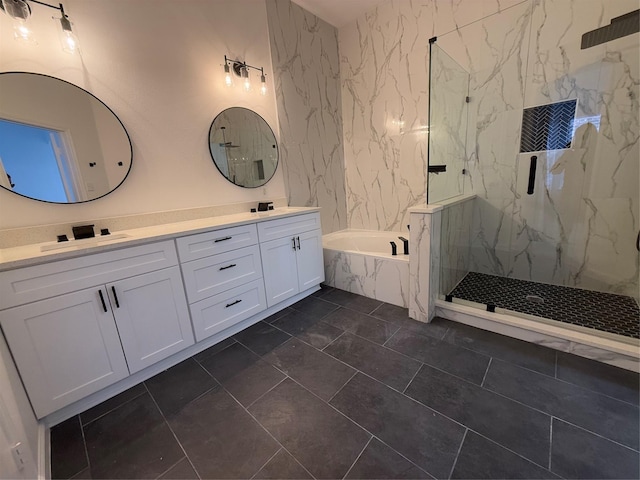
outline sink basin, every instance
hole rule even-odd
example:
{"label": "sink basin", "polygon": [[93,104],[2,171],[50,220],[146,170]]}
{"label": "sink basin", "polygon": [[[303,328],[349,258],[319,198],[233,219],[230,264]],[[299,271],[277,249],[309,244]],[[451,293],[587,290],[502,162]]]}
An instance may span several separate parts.
{"label": "sink basin", "polygon": [[118,234],[113,234],[85,239],[75,240],[70,240],[66,242],[59,242],[43,245],[40,247],[40,251],[44,252],[56,250],[85,248],[108,243],[112,241],[130,237],[130,235],[123,233],[116,233]]}

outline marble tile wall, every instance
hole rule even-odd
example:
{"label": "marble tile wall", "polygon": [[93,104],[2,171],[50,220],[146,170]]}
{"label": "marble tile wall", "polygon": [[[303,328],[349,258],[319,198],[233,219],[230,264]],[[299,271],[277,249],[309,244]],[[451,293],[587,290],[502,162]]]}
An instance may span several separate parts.
{"label": "marble tile wall", "polygon": [[447,295],[459,283],[470,270],[471,262],[471,238],[472,216],[474,208],[475,199],[472,198],[464,202],[444,207],[441,213],[440,269],[440,295]]}
{"label": "marble tile wall", "polygon": [[[639,161],[638,88],[640,81],[638,65],[638,36],[634,35],[585,50],[580,50],[581,34],[609,23],[611,18],[638,8],[635,0],[608,2],[600,0],[541,0],[522,3],[438,39],[438,45],[471,72],[469,126],[467,149],[470,186],[478,196],[473,217],[472,269],[480,272],[628,294],[638,296],[638,259],[634,241],[638,230]],[[534,194],[526,194],[531,154],[518,154],[522,108],[569,99],[578,99],[576,135],[571,149],[536,153],[538,164]]]}
{"label": "marble tile wall", "polygon": [[441,206],[432,206],[425,209],[418,208],[410,210],[410,256],[411,260],[409,271],[409,317],[419,321],[430,322],[435,314],[435,303],[440,291],[440,266],[442,211]]}
{"label": "marble tile wall", "polygon": [[347,228],[347,215],[344,168],[340,76],[340,64],[338,54],[338,34],[335,28],[288,0],[266,0],[267,12],[280,136],[280,154],[290,206],[320,206],[323,232],[327,233]]}
{"label": "marble tile wall", "polygon": [[346,183],[349,227],[379,230],[404,230],[409,222],[408,208],[425,203],[426,179],[426,136],[428,101],[428,39],[435,35],[440,35],[517,4],[522,0],[471,0],[443,2],[439,0],[425,0],[418,2],[402,0],[391,0],[380,5],[353,24],[343,27],[339,30],[345,153]]}
{"label": "marble tile wall", "polygon": [[[638,296],[638,255],[634,245],[640,224],[638,212],[640,151],[639,146],[640,130],[639,117],[640,56],[638,34],[633,35],[580,51],[581,35],[586,32],[609,23],[610,19],[639,8],[637,0],[621,0],[614,2],[591,0],[572,1],[547,0],[534,5],[532,19],[532,38],[525,82],[525,106],[578,98],[576,134],[573,149],[542,153],[544,179],[534,196],[517,196],[514,207],[514,221],[517,228],[512,229],[512,257],[509,269],[511,276]],[[524,176],[519,166],[516,191],[521,191]]]}

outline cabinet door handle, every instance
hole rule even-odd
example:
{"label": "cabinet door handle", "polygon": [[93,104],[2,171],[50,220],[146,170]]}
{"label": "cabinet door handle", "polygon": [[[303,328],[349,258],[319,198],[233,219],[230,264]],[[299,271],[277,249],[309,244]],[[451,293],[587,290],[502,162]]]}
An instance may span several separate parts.
{"label": "cabinet door handle", "polygon": [[292,239],[293,247],[294,252],[296,249],[296,241],[294,236]]}
{"label": "cabinet door handle", "polygon": [[105,313],[108,312],[104,297],[101,289],[100,288],[98,292],[102,305],[103,309]]}
{"label": "cabinet door handle", "polygon": [[230,236],[225,237],[219,238],[214,240],[214,243],[222,242],[223,241],[229,240],[233,237]]}
{"label": "cabinet door handle", "polygon": [[299,236],[295,238],[297,239],[297,249],[299,250],[301,249],[300,244],[300,240]]}
{"label": "cabinet door handle", "polygon": [[116,305],[116,308],[120,308],[119,305],[118,296],[117,298],[116,290],[114,286],[112,286],[112,291]]}
{"label": "cabinet door handle", "polygon": [[220,271],[228,269],[236,266],[236,264],[231,264],[229,265],[224,267],[220,267],[219,269]]}
{"label": "cabinet door handle", "polygon": [[243,300],[239,299],[235,301],[226,305],[225,308],[228,308],[241,302]]}

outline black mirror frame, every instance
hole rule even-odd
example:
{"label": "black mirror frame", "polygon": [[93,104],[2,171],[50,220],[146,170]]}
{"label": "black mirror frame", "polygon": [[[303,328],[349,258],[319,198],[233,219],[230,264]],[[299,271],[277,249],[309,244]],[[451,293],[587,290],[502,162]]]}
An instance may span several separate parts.
{"label": "black mirror frame", "polygon": [[[238,187],[249,189],[260,188],[267,184],[274,176],[279,164],[279,148],[277,139],[273,130],[265,119],[258,113],[246,107],[228,107],[218,113],[214,118],[210,126],[207,138],[209,154],[214,164],[221,175],[230,183]],[[258,116],[265,124],[273,136],[276,150],[276,164],[272,174],[269,178],[265,178],[264,183],[254,186],[245,186],[237,184],[228,178],[222,171],[216,162],[216,161],[211,150],[211,139],[216,119],[225,112],[231,109],[241,109],[246,110]]]}
{"label": "black mirror frame", "polygon": [[20,71],[9,71],[5,72],[0,72],[0,75],[13,74],[26,74],[49,78],[58,81],[65,83],[73,87],[78,89],[92,97],[104,106],[114,117],[120,124],[126,136],[129,145],[130,159],[128,169],[120,183],[108,192],[92,199],[75,202],[56,202],[30,197],[9,189],[1,185],[0,188],[14,194],[28,199],[50,204],[59,205],[73,205],[91,202],[102,198],[112,193],[122,185],[130,173],[133,163],[133,148],[130,136],[127,130],[122,122],[112,109],[101,100],[90,92],[85,89],[65,80],[49,75],[32,72]]}

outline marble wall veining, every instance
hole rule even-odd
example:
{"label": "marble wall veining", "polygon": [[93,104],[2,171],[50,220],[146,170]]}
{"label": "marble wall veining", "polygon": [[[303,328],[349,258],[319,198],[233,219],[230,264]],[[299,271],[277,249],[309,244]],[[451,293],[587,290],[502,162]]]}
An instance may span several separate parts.
{"label": "marble wall veining", "polygon": [[338,36],[337,29],[288,0],[267,0],[267,12],[280,136],[280,153],[290,206],[320,206],[323,232],[327,233],[347,228],[347,214],[345,186],[340,79],[340,67],[338,53]]}
{"label": "marble wall veining", "polygon": [[[524,3],[438,39],[438,44],[471,72],[469,130],[467,145],[469,175],[474,193],[478,194],[473,219],[472,270],[493,274],[638,296],[638,267],[635,239],[638,229],[638,136],[638,36],[634,35],[580,51],[581,34],[608,23],[612,18],[637,8],[637,1],[604,2],[600,0],[544,0]],[[523,108],[577,98],[577,109],[574,141],[570,149],[518,154],[521,119]],[[534,194],[527,194],[530,158],[535,153],[538,163]]]}
{"label": "marble wall veining", "polygon": [[443,2],[439,0],[418,1],[392,0],[383,3],[353,23],[339,30],[345,152],[346,184],[349,227],[379,230],[404,230],[409,222],[408,208],[425,203],[428,93],[428,39],[435,35],[440,35],[517,4],[523,0],[472,0]]}

